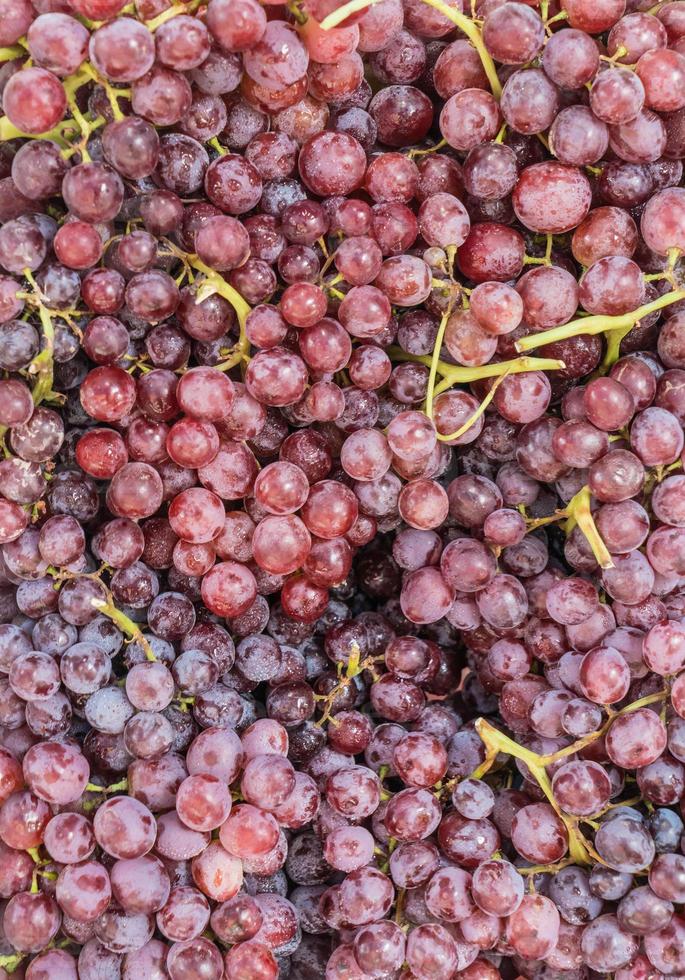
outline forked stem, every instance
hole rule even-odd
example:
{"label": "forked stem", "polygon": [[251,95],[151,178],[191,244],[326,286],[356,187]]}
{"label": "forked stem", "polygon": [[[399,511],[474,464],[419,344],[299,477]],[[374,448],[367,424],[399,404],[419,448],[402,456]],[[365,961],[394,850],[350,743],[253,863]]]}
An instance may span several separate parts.
{"label": "forked stem", "polygon": [[444,362],[438,362],[438,369],[443,376],[443,380],[436,386],[435,396],[458,384],[466,384],[479,380],[501,376],[505,374],[515,374],[536,371],[563,370],[566,366],[564,362],[558,359],[529,357],[525,356],[506,361],[490,363],[477,367],[466,367],[459,365],[449,365]]}
{"label": "forked stem", "polygon": [[570,745],[560,750],[538,757],[544,767],[575,754],[605,735],[617,717],[630,713],[654,703],[665,700],[669,697],[669,690],[664,690],[643,697],[631,703],[618,711],[612,713],[605,723],[596,731],[582,737]]}
{"label": "forked stem", "polygon": [[358,644],[354,640],[350,646],[351,653],[346,664],[338,662],[338,683],[325,695],[315,695],[315,699],[324,703],[322,717],[315,723],[319,728],[329,721],[336,723],[332,713],[336,698],[347,690],[353,679],[365,670],[374,671],[376,661],[383,658],[375,658],[371,656],[361,660],[361,651]]}
{"label": "forked stem", "polygon": [[[231,304],[236,312],[241,330],[241,336],[244,331],[245,321],[252,309],[239,292],[226,281],[221,274],[210,268],[195,255],[188,255],[187,260],[192,267],[204,275],[205,281],[200,284],[196,298],[196,303],[200,303],[214,293],[219,294]],[[245,340],[246,348],[248,345]]]}
{"label": "forked stem", "polygon": [[449,442],[461,438],[478,420],[482,416],[493,399],[499,386],[510,373],[509,370],[500,376],[499,375],[478,407],[461,427],[454,432],[446,435],[436,432],[437,440],[443,442]]}
{"label": "forked stem", "polygon": [[110,596],[107,600],[95,598],[91,599],[92,605],[103,615],[112,620],[132,642],[139,643],[148,661],[156,661],[156,657],[147,639],[143,634],[137,624],[115,606]]}
{"label": "forked stem", "polygon": [[[442,0],[421,0],[436,10],[449,20],[466,35],[478,54],[489,82],[493,94],[498,100],[501,96],[502,88],[493,59],[484,44],[481,32],[476,23],[459,11],[450,7]],[[324,31],[337,27],[353,14],[360,12],[373,5],[379,0],[350,0],[322,20],[320,26]]]}
{"label": "forked stem", "polygon": [[484,718],[475,720],[475,728],[486,749],[486,759],[472,774],[472,778],[482,778],[490,769],[500,753],[511,755],[524,763],[559,817],[564,823],[568,832],[570,860],[566,859],[557,865],[526,869],[521,873],[532,874],[539,872],[559,870],[567,863],[591,864],[595,862],[604,863],[580,831],[577,819],[569,817],[560,807],[553,794],[550,780],[545,769],[552,764],[576,754],[605,735],[617,717],[630,713],[654,703],[665,700],[669,697],[669,690],[665,689],[634,701],[617,712],[611,712],[610,716],[600,728],[558,751],[545,755],[541,755],[519,744]]}
{"label": "forked stem", "polygon": [[240,331],[238,341],[231,355],[227,360],[216,365],[217,370],[228,371],[242,362],[249,360],[248,354],[250,345],[245,330],[245,322],[252,309],[239,292],[224,279],[222,275],[209,267],[195,255],[188,255],[183,258],[187,264],[204,275],[205,279],[198,286],[195,301],[197,305],[213,294],[218,294],[228,301],[235,311],[238,319]]}
{"label": "forked stem", "polygon": [[524,762],[530,773],[567,829],[569,854],[575,864],[591,865],[598,858],[594,850],[579,830],[577,822],[562,811],[553,794],[551,782],[547,774],[541,757],[532,751],[518,744],[483,718],[478,718],[475,723],[476,729],[486,748],[487,756],[485,763],[474,772],[474,777],[479,778],[490,766],[500,751],[513,756]]}
{"label": "forked stem", "polygon": [[612,557],[601,537],[594,521],[591,510],[591,490],[585,485],[571,500],[565,508],[557,511],[548,517],[528,521],[528,532],[562,520],[566,522],[565,530],[568,535],[577,524],[586,538],[600,567],[605,568],[614,567]]}
{"label": "forked stem", "polygon": [[596,335],[613,331],[628,331],[641,319],[685,298],[685,290],[681,289],[667,293],[633,311],[616,316],[594,315],[577,319],[549,330],[527,336],[516,342],[516,349],[521,352],[529,351],[549,344],[583,335]]}
{"label": "forked stem", "polygon": [[146,27],[153,33],[164,23],[182,14],[190,14],[194,12],[201,6],[207,3],[209,0],[191,0],[191,3],[173,5],[154,18],[145,22]]}

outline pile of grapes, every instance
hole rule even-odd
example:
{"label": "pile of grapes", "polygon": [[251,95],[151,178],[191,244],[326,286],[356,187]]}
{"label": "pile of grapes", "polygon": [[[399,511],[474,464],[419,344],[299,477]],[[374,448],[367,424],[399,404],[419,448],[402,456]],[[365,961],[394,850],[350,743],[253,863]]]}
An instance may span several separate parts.
{"label": "pile of grapes", "polygon": [[673,0],[222,0],[0,0],[0,980],[593,980],[655,980],[685,976],[685,58],[685,1]]}

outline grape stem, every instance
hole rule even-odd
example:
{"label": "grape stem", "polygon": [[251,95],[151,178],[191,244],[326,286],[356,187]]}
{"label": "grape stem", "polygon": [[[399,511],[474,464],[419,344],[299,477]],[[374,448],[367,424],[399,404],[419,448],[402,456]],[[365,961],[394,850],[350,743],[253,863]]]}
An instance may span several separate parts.
{"label": "grape stem", "polygon": [[78,127],[81,135],[79,146],[82,159],[85,162],[91,162],[91,158],[87,150],[87,143],[90,133],[90,127],[88,122],[80,110],[76,101],[76,92],[88,79],[85,70],[79,72],[65,80],[63,84],[72,118]]}
{"label": "grape stem", "polygon": [[180,696],[174,699],[174,703],[178,705],[179,710],[184,713],[188,713],[190,709],[189,705],[190,706],[194,705],[195,701],[195,697],[186,697]]}
{"label": "grape stem", "polygon": [[[102,86],[107,95],[114,120],[119,121],[123,119],[124,115],[118,104],[118,98],[126,97],[130,94],[130,90],[118,90],[113,88],[106,79],[96,72],[88,62],[85,62],[79,72],[74,78],[78,78],[80,74],[83,77],[76,87],[79,87],[86,82],[91,80]],[[78,122],[78,116],[74,116]],[[89,127],[86,122],[86,129]]]}
{"label": "grape stem", "polygon": [[452,312],[451,302],[442,317],[439,325],[435,340],[433,353],[431,359],[426,395],[426,413],[429,419],[433,420],[434,414],[434,393],[439,361],[439,356],[442,348],[446,327]]}
{"label": "grape stem", "polygon": [[528,532],[561,520],[567,521],[564,530],[568,536],[575,526],[579,526],[587,540],[600,567],[605,568],[614,568],[612,557],[601,537],[594,521],[591,510],[591,492],[588,486],[584,486],[571,500],[563,510],[559,510],[549,517],[542,518],[528,522]]}
{"label": "grape stem", "polygon": [[610,716],[601,728],[579,739],[571,745],[557,751],[540,757],[543,765],[547,766],[578,752],[606,734],[614,720],[619,716],[631,713],[641,708],[668,698],[670,693],[668,689],[648,695],[633,702],[618,711],[612,711]]}
{"label": "grape stem", "polygon": [[218,152],[220,156],[227,155],[228,150],[220,144],[217,137],[214,137],[208,140],[208,145],[214,148]]}
{"label": "grape stem", "polygon": [[145,22],[145,26],[153,33],[164,23],[174,18],[179,15],[192,13],[208,2],[208,0],[191,0],[191,2],[186,4],[177,4],[170,7],[154,18]]}
{"label": "grape stem", "polygon": [[[467,367],[438,360],[436,369],[443,379],[436,385],[434,396],[438,395],[457,384],[469,384],[475,381],[507,374],[515,374],[536,371],[563,370],[566,366],[565,362],[559,359],[524,356],[507,361],[489,363],[478,367]],[[395,361],[420,363],[430,368],[433,362],[434,355],[418,355],[410,354],[398,347],[389,347],[388,354]]]}
{"label": "grape stem", "polygon": [[546,21],[546,27],[554,23],[568,19],[568,14],[566,11],[562,11]]}
{"label": "grape stem", "polygon": [[438,361],[438,369],[443,376],[443,380],[436,385],[435,396],[458,384],[466,384],[479,380],[499,377],[505,374],[527,373],[532,371],[563,370],[566,366],[562,360],[549,358],[521,357],[511,360],[486,364],[478,367],[466,367],[459,365],[450,365]]}
{"label": "grape stem", "polygon": [[385,658],[381,657],[375,658],[371,656],[361,660],[361,652],[357,643],[353,641],[350,646],[351,652],[346,665],[338,661],[337,668],[339,681],[326,695],[315,695],[316,700],[324,702],[324,708],[322,716],[315,724],[319,727],[323,726],[329,720],[336,724],[332,714],[336,698],[345,692],[355,677],[365,670],[369,670],[374,674],[376,662]]}
{"label": "grape stem", "polygon": [[[475,721],[475,728],[486,748],[486,760],[472,773],[472,778],[481,778],[490,770],[500,752],[510,755],[524,763],[557,814],[566,826],[569,839],[569,852],[572,863],[590,864],[594,861],[604,863],[579,830],[577,820],[571,818],[561,810],[554,796],[546,768],[559,760],[572,756],[605,735],[618,716],[630,713],[648,705],[667,699],[669,695],[668,688],[639,699],[617,712],[612,712],[606,722],[596,731],[584,736],[568,746],[551,754],[541,755],[520,745],[485,719],[481,717]],[[534,869],[528,869],[527,874],[536,873]],[[549,869],[541,866],[540,871]]]}
{"label": "grape stem", "polygon": [[4,968],[7,973],[13,973],[21,963],[25,957],[23,954],[17,954],[13,955],[8,955],[0,956],[0,967]]}
{"label": "grape stem", "polygon": [[18,44],[14,46],[6,47],[0,47],[0,62],[12,61],[26,56],[26,50]]}
{"label": "grape stem", "polygon": [[219,370],[226,371],[248,359],[249,343],[245,331],[245,322],[251,310],[250,306],[236,289],[226,282],[223,277],[204,263],[195,255],[188,255],[186,259],[188,264],[203,274],[205,278],[197,292],[195,302],[199,304],[215,293],[221,296],[230,303],[236,312],[239,321],[240,333],[234,352],[228,360],[216,365]]}
{"label": "grape stem", "polygon": [[573,497],[565,509],[567,517],[565,531],[569,535],[575,526],[579,527],[587,540],[600,567],[604,569],[613,568],[614,564],[611,555],[599,533],[591,513],[591,491],[586,485]]}
{"label": "grape stem", "polygon": [[156,657],[147,639],[136,624],[126,615],[115,607],[108,589],[108,600],[91,598],[91,603],[95,609],[113,621],[131,641],[139,643],[148,661],[156,661]]}
{"label": "grape stem", "polygon": [[336,28],[346,19],[356,13],[363,11],[379,2],[379,0],[348,0],[348,2],[339,7],[325,18],[319,25],[322,30],[330,30]]}
{"label": "grape stem", "polygon": [[659,311],[678,301],[685,299],[685,290],[681,289],[665,294],[635,310],[617,316],[595,315],[577,319],[545,331],[524,337],[515,343],[516,349],[522,353],[545,345],[583,335],[595,335],[617,331],[629,331],[642,318]]}
{"label": "grape stem", "polygon": [[286,5],[287,10],[290,12],[298,24],[302,25],[306,23],[308,18],[300,3],[296,0],[290,0]]}
{"label": "grape stem", "polygon": [[[103,125],[106,121],[99,116],[91,121],[87,120],[79,108],[75,98],[76,91],[92,80],[103,86],[109,98],[114,119],[122,119],[123,115],[117,103],[117,98],[130,94],[127,90],[117,90],[112,88],[107,81],[100,77],[88,62],[84,62],[77,72],[64,80],[63,84],[71,114],[72,115],[47,132],[35,134],[28,134],[15,127],[6,116],[0,117],[0,140],[7,140],[17,138],[24,138],[50,140],[58,143],[62,148],[63,156],[68,157],[78,150],[84,161],[91,161],[87,149],[87,143],[93,131]],[[77,144],[70,144],[67,134],[71,135],[77,129],[81,137]]]}
{"label": "grape stem", "polygon": [[447,146],[447,141],[443,138],[433,146],[422,149],[413,148],[409,150],[408,157],[411,159],[431,154],[437,152]]}
{"label": "grape stem", "polygon": [[54,361],[53,355],[55,334],[51,313],[43,302],[40,290],[30,270],[26,268],[23,274],[33,289],[32,301],[37,307],[42,327],[44,347],[28,365],[28,372],[36,377],[36,382],[32,390],[32,396],[35,405],[39,405],[42,401],[49,398],[53,399],[61,397],[52,390]]}
{"label": "grape stem", "polygon": [[501,96],[502,87],[498,77],[494,62],[483,42],[481,31],[475,23],[459,11],[448,6],[441,0],[421,0],[423,2],[437,10],[445,17],[453,22],[468,38],[478,54],[491,87],[492,93],[498,100]]}
{"label": "grape stem", "polygon": [[573,858],[568,857],[556,863],[548,865],[536,865],[528,867],[517,867],[518,872],[523,875],[535,875],[545,873],[550,874],[554,874],[575,863]]}
{"label": "grape stem", "polygon": [[494,397],[498,387],[511,372],[507,371],[496,378],[494,383],[477,408],[462,426],[453,433],[446,435],[440,433],[436,433],[438,441],[445,442],[449,442],[461,438],[477,421],[484,413]]}
{"label": "grape stem", "polygon": [[592,847],[579,830],[577,822],[562,811],[553,794],[551,782],[545,768],[544,758],[515,742],[484,719],[480,718],[475,721],[476,730],[486,748],[486,760],[473,774],[473,778],[480,778],[491,767],[500,751],[511,755],[524,762],[532,776],[567,829],[569,854],[574,863],[588,865],[601,860]]}
{"label": "grape stem", "polygon": [[[422,2],[435,9],[462,31],[466,35],[478,54],[489,82],[493,94],[498,100],[502,93],[502,88],[493,59],[484,44],[480,29],[472,20],[459,11],[450,7],[442,0],[422,0]],[[325,18],[319,26],[324,30],[329,30],[338,26],[352,15],[366,9],[379,0],[350,0]]]}
{"label": "grape stem", "polygon": [[399,889],[396,902],[395,915],[395,923],[406,933],[409,929],[409,924],[404,916],[404,908],[406,897],[406,889]]}
{"label": "grape stem", "polygon": [[554,237],[550,234],[546,234],[546,244],[544,256],[538,257],[526,255],[524,259],[524,265],[536,264],[548,266],[552,264],[551,259]]}
{"label": "grape stem", "polygon": [[[442,317],[435,340],[434,349],[430,362],[430,371],[427,384],[426,405],[425,412],[430,420],[434,420],[434,405],[435,385],[439,362],[439,356],[442,346],[447,323],[451,315],[451,304]],[[437,441],[448,442],[458,439],[478,420],[485,411],[492,400],[499,385],[511,372],[511,368],[507,368],[504,372],[499,375],[487,394],[476,410],[459,429],[448,435],[437,433]],[[450,254],[449,258],[452,265],[454,260],[454,254]],[[454,250],[453,245],[447,248]]]}
{"label": "grape stem", "polygon": [[123,792],[128,789],[128,780],[125,778],[119,782],[105,787],[92,783],[88,783],[85,788],[84,792],[88,792],[102,794],[107,794]]}

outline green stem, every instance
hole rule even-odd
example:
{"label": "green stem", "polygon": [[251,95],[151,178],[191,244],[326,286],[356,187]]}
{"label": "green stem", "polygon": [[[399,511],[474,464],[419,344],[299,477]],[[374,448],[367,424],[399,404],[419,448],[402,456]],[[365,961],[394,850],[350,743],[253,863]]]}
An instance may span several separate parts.
{"label": "green stem", "polygon": [[[205,276],[205,282],[201,284],[196,297],[196,303],[200,303],[214,293],[218,293],[232,305],[236,312],[241,329],[241,348],[243,344],[244,325],[247,317],[252,310],[240,293],[231,286],[219,273],[212,269],[194,255],[189,255],[187,260],[190,265]],[[244,344],[246,351],[249,346],[245,338]]]}
{"label": "green stem", "polygon": [[430,367],[427,385],[426,400],[426,415],[432,420],[434,416],[434,407],[433,402],[436,378],[440,354],[447,324],[451,315],[451,305],[442,316],[436,336]]}
{"label": "green stem", "polygon": [[19,45],[7,47],[0,47],[0,62],[11,61],[26,56],[27,52],[24,48]]}
{"label": "green stem", "polygon": [[45,399],[55,395],[52,388],[53,380],[54,356],[53,358],[55,336],[51,313],[43,302],[39,288],[30,270],[25,268],[24,276],[30,284],[34,292],[34,299],[37,304],[39,316],[41,321],[44,347],[28,366],[28,372],[36,377],[36,382],[32,391],[32,395],[35,405],[39,405]]}
{"label": "green stem", "polygon": [[148,641],[139,628],[129,617],[115,607],[110,596],[107,600],[95,598],[91,599],[92,604],[100,613],[113,621],[131,641],[139,643],[143,650],[148,661],[154,661],[157,659],[152,650]]}
{"label": "green stem", "polygon": [[378,0],[350,0],[327,16],[319,25],[322,30],[330,30],[339,26],[345,19],[374,5]]}
{"label": "green stem", "polygon": [[412,159],[437,152],[447,146],[447,141],[443,138],[438,143],[431,147],[424,149],[410,149],[408,153],[409,158]]}
{"label": "green stem", "polygon": [[454,274],[454,265],[456,258],[458,246],[454,244],[446,245],[445,251],[447,256],[448,270],[449,275],[453,280]]}
{"label": "green stem", "polygon": [[587,540],[600,567],[605,569],[614,567],[612,557],[601,537],[592,516],[590,504],[591,500],[591,493],[589,487],[585,486],[574,496],[565,509],[565,513],[567,517],[566,531],[567,535],[577,524]]}
{"label": "green stem", "polygon": [[25,958],[25,954],[17,954],[13,955],[8,955],[0,956],[0,967],[5,969],[6,972],[10,974],[13,973]]}
{"label": "green stem", "polygon": [[77,128],[75,123],[72,119],[63,120],[55,127],[51,130],[47,132],[39,134],[32,134],[26,133],[14,126],[5,115],[0,118],[0,140],[4,141],[17,138],[49,140],[56,141],[63,141],[63,130],[71,128]]}
{"label": "green stem", "polygon": [[192,0],[187,4],[177,4],[172,6],[154,18],[145,22],[146,27],[152,32],[156,31],[162,24],[175,17],[182,14],[189,14],[195,12],[199,7],[208,2],[208,0]]}
{"label": "green stem", "polygon": [[529,351],[542,346],[582,335],[597,335],[611,331],[631,329],[639,320],[685,298],[685,290],[681,289],[665,294],[633,311],[617,316],[594,315],[578,319],[548,330],[521,338],[516,344],[516,349],[521,352]]}
{"label": "green stem", "polygon": [[[80,71],[86,80],[92,80],[101,86],[105,91],[107,95],[114,120],[119,121],[123,119],[124,115],[118,104],[118,98],[128,96],[130,92],[115,89],[86,61]],[[75,112],[73,117],[78,120],[83,131],[89,132],[90,128],[87,122],[81,116],[82,124]],[[74,107],[72,101],[69,101],[73,111]],[[81,81],[77,87],[85,83]]]}
{"label": "green stem", "polygon": [[222,156],[227,155],[228,151],[225,147],[220,144],[217,137],[213,137],[208,141],[208,145],[212,147]]}
{"label": "green stem", "polygon": [[241,363],[245,358],[244,353],[238,347],[227,360],[214,365],[215,369],[224,372],[226,372],[232,369]]}
{"label": "green stem", "polygon": [[[501,96],[502,89],[492,57],[484,45],[480,29],[474,22],[462,13],[448,6],[441,0],[422,0],[426,4],[435,9],[462,31],[468,38],[478,53],[489,82],[493,94],[498,100]],[[340,7],[324,19],[320,25],[324,31],[338,26],[353,14],[362,11],[371,6],[379,0],[349,0],[349,2]]]}
{"label": "green stem", "polygon": [[568,18],[568,15],[566,11],[562,11],[546,21],[546,26],[549,26],[550,24],[564,20]]}
{"label": "green stem", "polygon": [[488,756],[485,763],[473,775],[480,774],[484,767],[501,752],[514,756],[526,764],[532,776],[567,829],[569,853],[574,863],[587,865],[593,863],[594,851],[581,833],[576,822],[564,813],[559,806],[553,794],[551,782],[546,772],[542,759],[539,755],[515,742],[484,719],[480,718],[475,721],[476,729],[487,750]]}
{"label": "green stem", "polygon": [[630,332],[634,326],[629,326],[621,329],[615,329],[610,331],[606,336],[606,348],[604,357],[602,363],[600,373],[606,373],[611,367],[620,357],[620,346],[623,340]]}
{"label": "green stem", "polygon": [[599,565],[603,568],[609,568],[614,567],[612,557],[599,533],[591,513],[591,491],[586,485],[572,498],[567,507],[549,516],[533,520],[527,520],[527,528],[529,532],[556,522],[565,521],[565,531],[568,535],[577,524],[586,538]]}
{"label": "green stem", "polygon": [[477,408],[462,426],[453,433],[446,435],[437,432],[437,440],[443,442],[450,442],[458,439],[466,433],[484,413],[494,397],[498,387],[509,374],[511,372],[506,372],[495,379],[494,383]]}
{"label": "green stem", "polygon": [[537,865],[526,867],[518,867],[517,869],[521,875],[527,876],[545,873],[550,874],[555,874],[559,871],[575,863],[573,858],[569,857],[555,863],[548,865]]}
{"label": "green stem", "polygon": [[666,700],[669,696],[669,690],[664,690],[643,697],[631,703],[618,711],[612,713],[608,719],[600,729],[579,739],[571,745],[555,752],[539,757],[541,764],[546,767],[564,758],[574,755],[606,734],[613,723],[618,716],[628,714],[654,703]]}
{"label": "green stem", "polygon": [[437,10],[463,32],[468,38],[478,54],[491,87],[492,93],[498,100],[501,96],[502,88],[493,59],[484,44],[479,27],[470,19],[459,11],[448,6],[441,0],[421,0],[423,2]]}
{"label": "green stem", "polygon": [[297,0],[290,0],[286,3],[286,7],[298,24],[303,25],[307,22],[308,17],[301,5]]}
{"label": "green stem", "polygon": [[445,362],[439,362],[438,369],[443,376],[443,380],[436,386],[435,396],[457,384],[467,384],[475,381],[507,374],[513,374],[524,373],[532,371],[561,370],[565,368],[565,363],[557,359],[528,357],[520,357],[512,360],[487,364],[482,366],[474,368],[444,364],[445,369],[441,371],[441,365]]}
{"label": "green stem", "polygon": [[128,780],[125,778],[119,782],[105,787],[90,783],[86,785],[84,792],[107,794],[122,792],[128,790]]}
{"label": "green stem", "polygon": [[[669,696],[669,689],[664,690],[638,699],[617,712],[612,712],[606,722],[596,731],[587,735],[558,751],[550,754],[540,755],[520,745],[504,733],[482,718],[476,720],[475,727],[486,748],[486,760],[473,773],[473,778],[480,778],[489,771],[499,753],[505,753],[522,761],[540,787],[557,814],[564,823],[568,832],[570,861],[574,863],[591,864],[593,860],[600,861],[599,857],[579,830],[577,820],[570,818],[559,806],[553,794],[546,768],[562,759],[575,755],[583,749],[605,735],[615,720],[620,715],[627,714],[654,703],[667,700]],[[531,874],[551,869],[541,866],[537,868],[526,869],[524,873]],[[565,865],[562,861],[554,870],[558,870]]]}

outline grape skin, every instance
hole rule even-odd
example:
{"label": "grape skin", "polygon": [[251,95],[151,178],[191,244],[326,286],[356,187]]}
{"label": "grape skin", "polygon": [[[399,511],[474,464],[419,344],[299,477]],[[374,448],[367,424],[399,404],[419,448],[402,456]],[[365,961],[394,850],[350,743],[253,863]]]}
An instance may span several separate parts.
{"label": "grape skin", "polygon": [[293,18],[256,0],[210,0],[199,10],[126,9],[120,0],[74,0],[73,9],[9,0],[0,31],[4,117],[0,118],[0,439],[0,893],[7,950],[0,967],[31,976],[169,976],[170,980],[277,980],[278,976],[495,980],[502,972],[682,974],[682,803],[685,793],[683,399],[682,299],[685,22],[675,2],[649,12],[616,0],[562,0],[552,11],[508,0],[473,12],[450,0],[451,17],[419,0],[389,0],[350,11],[337,0],[308,0]]}

